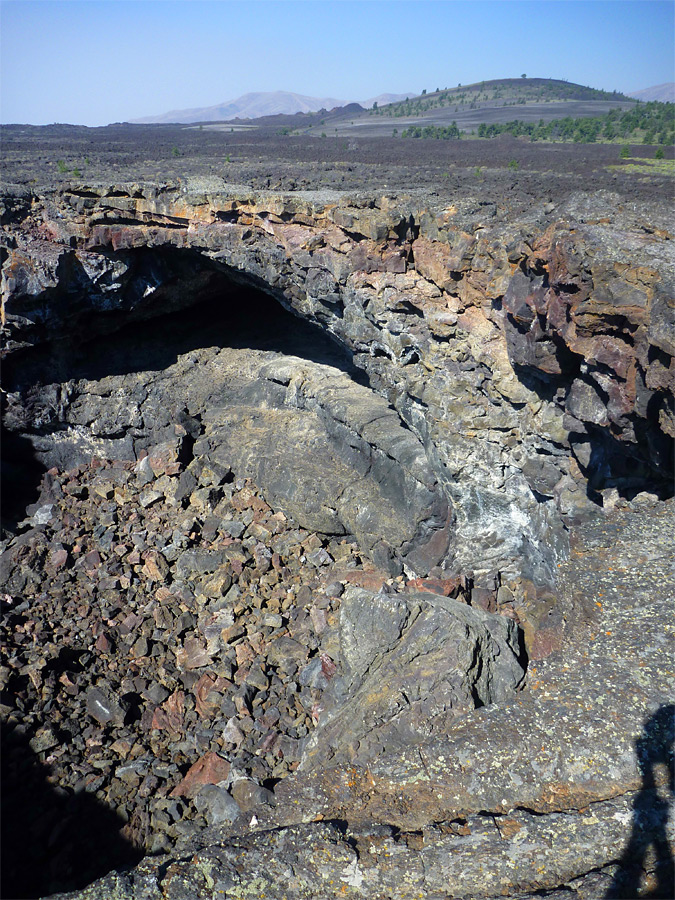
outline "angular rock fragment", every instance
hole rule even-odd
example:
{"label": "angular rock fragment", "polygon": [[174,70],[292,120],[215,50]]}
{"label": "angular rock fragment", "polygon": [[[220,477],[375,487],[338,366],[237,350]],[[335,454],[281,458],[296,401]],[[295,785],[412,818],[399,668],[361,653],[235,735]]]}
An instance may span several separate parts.
{"label": "angular rock fragment", "polygon": [[92,687],[87,691],[86,698],[86,704],[87,712],[98,722],[103,725],[111,724],[121,725],[124,719],[124,711],[117,698],[112,695],[110,691],[105,688],[99,687]]}
{"label": "angular rock fragment", "polygon": [[240,816],[241,810],[236,801],[224,787],[212,784],[205,784],[196,795],[194,801],[196,807],[204,816],[208,825],[230,825]]}
{"label": "angular rock fragment", "polygon": [[213,752],[208,752],[197,760],[190,768],[182,780],[171,792],[171,797],[178,797],[182,796],[190,798],[195,797],[201,790],[204,785],[217,785],[223,782],[227,782],[230,770],[230,763]]}

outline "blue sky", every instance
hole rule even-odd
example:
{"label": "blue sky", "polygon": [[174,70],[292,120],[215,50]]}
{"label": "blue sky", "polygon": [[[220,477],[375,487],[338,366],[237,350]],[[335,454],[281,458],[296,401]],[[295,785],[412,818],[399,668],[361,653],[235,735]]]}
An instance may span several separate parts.
{"label": "blue sky", "polygon": [[189,107],[214,105],[252,91],[286,90],[312,96],[359,100],[385,92],[410,93],[525,73],[531,76],[560,78],[610,90],[630,91],[674,80],[675,3],[661,0],[471,0],[412,0],[357,0],[306,0],[299,2],[252,0],[168,0],[1,0],[0,5],[0,117],[3,122],[103,124]]}

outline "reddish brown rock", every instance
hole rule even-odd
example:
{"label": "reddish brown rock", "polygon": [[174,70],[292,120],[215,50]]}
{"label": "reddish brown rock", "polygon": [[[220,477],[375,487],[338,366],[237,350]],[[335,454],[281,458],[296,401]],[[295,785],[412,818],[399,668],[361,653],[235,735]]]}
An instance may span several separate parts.
{"label": "reddish brown rock", "polygon": [[152,720],[151,727],[156,729],[168,731],[175,734],[180,734],[184,729],[185,701],[185,695],[183,691],[176,691],[168,698],[162,706],[155,709]]}
{"label": "reddish brown rock", "polygon": [[190,768],[183,779],[171,792],[170,796],[177,797],[183,796],[190,798],[194,797],[203,785],[216,785],[227,780],[230,772],[230,764],[214,752],[209,751],[197,760]]}

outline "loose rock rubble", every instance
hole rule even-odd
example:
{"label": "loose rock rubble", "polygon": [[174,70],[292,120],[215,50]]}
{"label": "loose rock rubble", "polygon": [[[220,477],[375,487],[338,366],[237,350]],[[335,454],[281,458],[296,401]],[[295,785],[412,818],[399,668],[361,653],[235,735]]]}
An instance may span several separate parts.
{"label": "loose rock rubble", "polygon": [[[0,558],[2,665],[2,715],[7,724],[5,801],[16,814],[29,802],[37,818],[26,827],[56,852],[35,851],[43,872],[37,888],[44,893],[84,885],[103,872],[138,859],[134,854],[179,854],[200,845],[213,827],[249,828],[253,810],[276,805],[274,787],[309,757],[317,764],[315,733],[322,724],[335,754],[376,741],[409,742],[442,717],[449,720],[514,693],[524,678],[517,630],[509,604],[498,617],[485,609],[485,591],[472,589],[471,577],[423,578],[392,577],[366,560],[351,539],[310,532],[267,504],[254,482],[201,455],[184,464],[182,434],[152,448],[136,461],[94,459],[64,473],[53,467],[44,477],[39,498]],[[68,824],[87,795],[111,812],[90,860],[82,852],[82,839]],[[41,763],[54,792],[31,797],[31,762]],[[17,858],[24,884],[27,868],[22,849]],[[81,813],[89,828],[92,812]]]}
{"label": "loose rock rubble", "polygon": [[[231,900],[258,897],[310,900],[347,897],[386,900],[496,898],[574,900],[673,896],[672,749],[675,736],[672,698],[673,504],[641,499],[577,530],[571,557],[561,568],[560,593],[582,591],[590,602],[586,623],[562,653],[530,667],[527,688],[504,702],[480,709],[430,738],[360,763],[298,771],[278,784],[276,808],[260,803],[248,828],[214,828],[204,846],[182,856],[147,857],[135,870],[113,872],[84,890],[66,895],[62,900],[211,900],[219,894]],[[340,613],[341,620],[349,595],[346,590]]]}
{"label": "loose rock rubble", "polygon": [[[331,643],[344,579],[363,563],[354,544],[308,532],[268,506],[251,480],[236,479],[228,469],[193,461],[185,469],[171,453],[133,463],[97,461],[62,474],[52,469],[45,479],[40,500],[32,509],[32,528],[20,536],[2,558],[3,603],[2,640],[3,717],[17,736],[25,735],[35,756],[48,767],[64,798],[86,791],[116,812],[125,823],[123,834],[146,853],[166,850],[192,837],[207,825],[230,823],[260,801],[274,801],[269,788],[298,766],[303,741],[316,725],[321,697],[335,671]],[[62,822],[48,808],[45,839],[58,842]],[[82,860],[69,859],[49,889],[68,883],[68,864],[81,866]],[[9,774],[21,767],[20,748],[6,759]]]}

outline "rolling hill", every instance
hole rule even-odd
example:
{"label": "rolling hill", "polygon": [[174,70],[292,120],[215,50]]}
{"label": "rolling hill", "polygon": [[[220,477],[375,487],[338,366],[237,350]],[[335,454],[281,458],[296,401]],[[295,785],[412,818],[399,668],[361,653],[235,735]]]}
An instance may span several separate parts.
{"label": "rolling hill", "polygon": [[460,132],[469,133],[476,130],[482,124],[504,123],[517,119],[530,122],[549,121],[562,118],[596,117],[614,109],[624,111],[634,107],[637,101],[617,92],[608,92],[561,80],[523,77],[488,81],[439,90],[409,98],[355,114],[351,112],[341,116],[338,109],[333,111],[330,118],[310,125],[305,133],[372,137],[385,135],[390,136],[412,126],[423,126],[451,127],[455,122]]}
{"label": "rolling hill", "polygon": [[669,82],[632,92],[627,96],[646,102],[654,101],[661,102],[675,102],[675,82]]}

